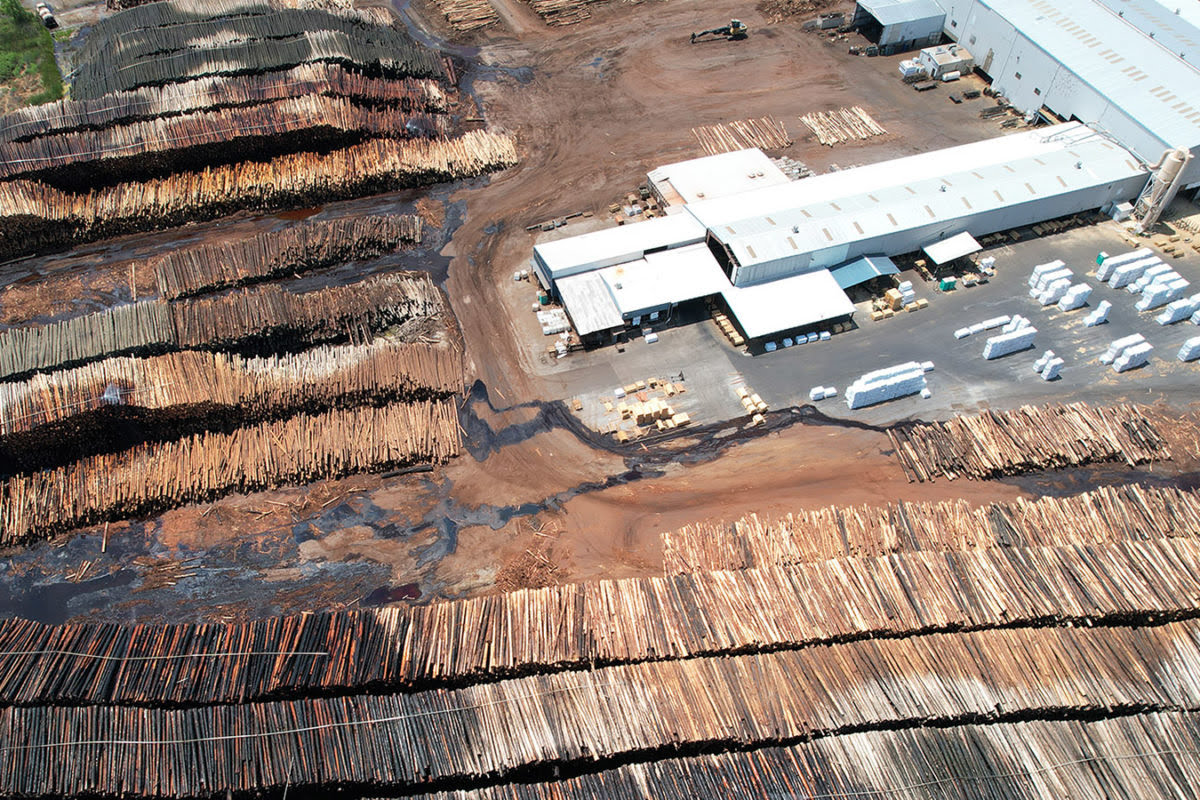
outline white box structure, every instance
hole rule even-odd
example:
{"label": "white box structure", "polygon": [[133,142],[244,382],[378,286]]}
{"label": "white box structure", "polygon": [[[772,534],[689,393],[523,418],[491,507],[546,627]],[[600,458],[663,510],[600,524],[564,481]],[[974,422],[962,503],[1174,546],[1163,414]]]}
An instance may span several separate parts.
{"label": "white box structure", "polygon": [[1065,295],[1071,286],[1070,278],[1061,278],[1050,283],[1045,290],[1040,293],[1037,298],[1040,304],[1045,306],[1058,303]]}
{"label": "white box structure", "polygon": [[920,362],[907,362],[907,363],[874,371],[864,375],[847,387],[845,395],[847,404],[850,409],[856,409],[921,392],[927,388],[924,368]]}
{"label": "white box structure", "polygon": [[1142,366],[1148,362],[1150,352],[1154,349],[1147,341],[1129,347],[1116,358],[1112,364],[1114,371],[1120,373]]}
{"label": "white box structure", "polygon": [[1189,362],[1200,358],[1200,335],[1186,340],[1182,345],[1177,355],[1179,361],[1185,362]]}
{"label": "white box structure", "polygon": [[1065,362],[1063,358],[1052,358],[1046,365],[1041,374],[1041,378],[1045,381],[1049,381],[1053,380],[1059,376],[1061,369]]}
{"label": "white box structure", "polygon": [[1141,248],[1134,251],[1114,256],[1105,257],[1097,269],[1097,279],[1103,282],[1107,282],[1118,267],[1152,256],[1153,252],[1148,248]]}
{"label": "white box structure", "polygon": [[1028,281],[1030,288],[1037,288],[1041,278],[1048,273],[1059,270],[1066,266],[1062,260],[1057,260],[1035,266]]}
{"label": "white box structure", "polygon": [[1009,333],[1017,331],[1027,327],[1031,327],[1030,321],[1021,315],[1014,315],[1007,323],[1002,326],[1001,333]]}
{"label": "white box structure", "polygon": [[1040,373],[1044,370],[1047,364],[1056,357],[1054,351],[1049,349],[1034,362],[1033,368],[1035,372]]}
{"label": "white box structure", "polygon": [[903,304],[907,306],[915,301],[915,291],[911,281],[903,281],[898,284],[897,288],[901,295]]}
{"label": "white box structure", "polygon": [[1109,285],[1114,289],[1125,288],[1141,278],[1145,271],[1152,266],[1159,265],[1163,262],[1157,257],[1153,256],[1141,259],[1123,264],[1115,268],[1109,280]]}
{"label": "white box structure", "polygon": [[987,339],[983,353],[985,359],[990,360],[1033,347],[1037,329],[1031,326],[1027,326],[1011,332],[1004,333]]}
{"label": "white box structure", "polygon": [[1062,311],[1069,311],[1078,309],[1085,305],[1092,292],[1092,287],[1085,283],[1080,283],[1070,287],[1058,302],[1058,308]]}
{"label": "white box structure", "polygon": [[812,402],[823,400],[826,396],[824,387],[819,386],[811,389],[809,394],[810,400]]}
{"label": "white box structure", "polygon": [[1085,327],[1093,327],[1107,322],[1108,314],[1112,307],[1112,303],[1104,299],[1084,320]]}
{"label": "white box structure", "polygon": [[1153,310],[1168,304],[1181,297],[1190,284],[1176,273],[1172,272],[1161,279],[1157,279],[1146,287],[1141,298],[1134,306],[1140,311]]}
{"label": "white box structure", "polygon": [[1132,294],[1137,294],[1142,292],[1148,286],[1161,276],[1166,275],[1172,272],[1169,266],[1159,261],[1151,266],[1147,267],[1140,277],[1135,280],[1126,287],[1127,291]]}
{"label": "white box structure", "polygon": [[837,388],[832,386],[824,387],[825,398],[830,398],[835,397],[839,394]]}
{"label": "white box structure", "polygon": [[1140,334],[1132,334],[1132,335],[1115,340],[1110,345],[1106,352],[1099,357],[1102,364],[1112,364],[1126,349],[1145,342],[1145,338]]}
{"label": "white box structure", "polygon": [[1155,319],[1161,325],[1169,325],[1191,318],[1200,308],[1200,294],[1196,294],[1188,298],[1182,298],[1169,303],[1161,314]]}

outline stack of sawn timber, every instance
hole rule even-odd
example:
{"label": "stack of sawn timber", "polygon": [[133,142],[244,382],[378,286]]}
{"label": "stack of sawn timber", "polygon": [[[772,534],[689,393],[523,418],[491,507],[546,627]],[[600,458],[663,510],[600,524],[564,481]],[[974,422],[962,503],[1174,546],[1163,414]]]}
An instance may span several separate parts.
{"label": "stack of sawn timber", "polygon": [[282,790],[286,787],[378,786],[399,790],[463,780],[503,780],[537,766],[580,765],[650,753],[691,752],[720,743],[725,750],[849,734],[872,728],[938,727],[976,720],[1091,719],[1114,716],[1117,708],[1147,713],[1200,711],[1200,623],[1195,620],[1148,627],[1002,629],[839,644],[835,647],[607,666],[580,673],[531,676],[493,683],[399,695],[354,696],[165,710],[108,706],[0,709],[0,792],[7,796],[195,797]]}
{"label": "stack of sawn timber", "polygon": [[160,296],[175,299],[288,274],[298,274],[311,269],[381,256],[407,244],[419,243],[422,235],[421,217],[412,215],[367,215],[312,221],[238,240],[178,249],[151,262]]}
{"label": "stack of sawn timber", "polygon": [[961,415],[944,422],[925,422],[892,427],[887,431],[909,481],[932,481],[940,474],[952,479],[961,475],[979,479],[1107,461],[1123,461],[1130,465],[1171,458],[1163,438],[1139,407],[1133,405],[1101,406],[1075,403],[1066,405],[1026,406],[1010,411],[985,411],[977,415]]}
{"label": "stack of sawn timber", "polygon": [[597,664],[706,656],[949,631],[1041,625],[1125,625],[1193,613],[1200,593],[1200,542],[1192,537],[1057,547],[1017,547],[957,552],[903,552],[887,556],[648,578],[596,581],[416,606],[322,613],[293,618],[224,624],[48,626],[16,620],[0,621],[0,702],[142,702],[181,703],[242,702],[272,695],[455,684],[520,674],[588,668]]}
{"label": "stack of sawn timber", "polygon": [[903,551],[958,551],[978,548],[1083,545],[1125,540],[1200,536],[1200,492],[1129,484],[1102,488],[1078,495],[992,503],[977,507],[964,500],[932,502],[906,502],[880,506],[834,506],[798,511],[770,519],[752,513],[730,524],[696,523],[662,535],[665,574],[712,570],[743,569],[768,565],[802,563],[837,558],[875,557]]}
{"label": "stack of sawn timber", "polygon": [[72,367],[114,355],[163,353],[177,350],[234,347],[248,341],[261,341],[274,338],[315,344],[346,339],[348,329],[376,330],[408,319],[440,317],[444,312],[441,295],[426,273],[395,273],[376,277],[353,284],[326,288],[300,294],[290,293],[273,284],[209,297],[190,298],[177,301],[144,301],[41,326],[10,329],[0,334],[0,380],[10,380],[30,373]]}

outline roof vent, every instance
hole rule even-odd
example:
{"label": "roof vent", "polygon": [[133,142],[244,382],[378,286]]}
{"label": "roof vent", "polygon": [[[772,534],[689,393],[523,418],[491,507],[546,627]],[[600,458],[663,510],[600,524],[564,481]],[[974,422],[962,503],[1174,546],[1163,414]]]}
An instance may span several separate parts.
{"label": "roof vent", "polygon": [[1083,166],[1083,162],[1078,160],[1075,164],[1075,168],[1078,169],[1082,170]]}
{"label": "roof vent", "polygon": [[798,225],[793,225],[792,228],[792,233],[799,233],[800,229]]}
{"label": "roof vent", "polygon": [[615,289],[620,290],[624,287],[622,285],[619,281],[614,284]]}
{"label": "roof vent", "polygon": [[941,184],[939,187],[939,191],[944,192],[948,191],[945,184]]}

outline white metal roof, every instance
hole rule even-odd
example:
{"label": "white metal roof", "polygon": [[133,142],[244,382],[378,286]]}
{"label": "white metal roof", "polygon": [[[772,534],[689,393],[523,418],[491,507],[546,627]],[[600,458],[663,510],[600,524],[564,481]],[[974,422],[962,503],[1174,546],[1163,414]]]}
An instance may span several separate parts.
{"label": "white metal roof", "polygon": [[1150,36],[1161,46],[1193,64],[1200,62],[1200,4],[1194,0],[1177,0],[1168,4],[1147,0],[1099,0],[1105,5],[1142,32]]}
{"label": "white metal roof", "polygon": [[622,315],[628,316],[668,305],[719,293],[732,286],[706,245],[702,243],[650,254],[645,258],[601,270],[599,274],[609,289]]}
{"label": "white metal roof", "polygon": [[969,232],[963,232],[923,247],[924,251],[938,266],[978,251],[982,249],[980,244],[973,238]]}
{"label": "white metal roof", "polygon": [[679,162],[659,167],[647,174],[648,178],[657,185],[668,182],[685,203],[731,195],[765,186],[789,183],[788,177],[759,149],[751,148]]}
{"label": "white metal roof", "polygon": [[973,56],[966,47],[954,43],[945,45],[939,45],[922,49],[918,57],[938,65],[956,64],[964,61],[973,60]]}
{"label": "white metal roof", "polygon": [[749,287],[730,287],[723,292],[723,296],[748,338],[754,339],[848,315],[855,311],[855,307],[828,270],[820,270]]}
{"label": "white metal roof", "polygon": [[677,214],[534,245],[534,251],[547,267],[553,280],[576,273],[640,258],[646,251],[662,247],[672,247],[704,241],[706,230],[688,214]]}
{"label": "white metal roof", "polygon": [[864,9],[882,25],[890,25],[913,21],[944,17],[945,11],[933,0],[859,0],[857,5]]}
{"label": "white metal roof", "polygon": [[[1162,140],[1175,147],[1200,147],[1200,102],[1196,88],[1200,83],[1200,71],[1159,42],[1095,0],[976,0],[1007,19],[1032,42]],[[1142,10],[1149,8],[1146,0],[1140,0]]]}
{"label": "white metal roof", "polygon": [[562,278],[556,284],[564,305],[578,334],[582,336],[590,333],[622,327],[624,320],[608,287],[597,271],[590,271]]}
{"label": "white metal roof", "polygon": [[[938,168],[922,155],[889,162],[806,179],[793,184],[804,189],[785,192],[768,189],[745,196],[744,208],[753,208],[757,215],[712,226],[713,235],[727,245],[741,266],[770,262],[789,256],[835,249],[841,245],[967,217],[1028,201],[1100,186],[1147,173],[1127,151],[1078,123],[1066,124],[935,153]],[[702,221],[740,212],[724,206],[712,214],[706,203],[704,208],[689,207]],[[773,209],[758,201],[769,194]],[[817,259],[814,266],[831,266]]]}

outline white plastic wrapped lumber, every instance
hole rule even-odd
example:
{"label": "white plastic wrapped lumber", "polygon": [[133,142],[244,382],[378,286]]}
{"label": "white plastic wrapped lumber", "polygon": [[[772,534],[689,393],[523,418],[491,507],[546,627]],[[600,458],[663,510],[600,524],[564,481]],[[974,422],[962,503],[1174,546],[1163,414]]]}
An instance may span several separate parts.
{"label": "white plastic wrapped lumber", "polygon": [[1043,291],[1056,282],[1063,280],[1067,280],[1069,284],[1074,275],[1071,269],[1063,267],[1063,268],[1048,272],[1040,276],[1035,287],[1039,292]]}
{"label": "white plastic wrapped lumber", "polygon": [[838,396],[838,391],[836,387],[832,386],[824,387],[825,398],[830,398]]}
{"label": "white plastic wrapped lumber", "polygon": [[1031,325],[1030,321],[1021,315],[1014,315],[1009,322],[1004,325],[1001,329],[1002,333],[1011,333],[1022,329]]}
{"label": "white plastic wrapped lumber", "polygon": [[809,395],[810,397],[810,401],[819,401],[826,397],[824,387],[819,386],[811,389]]}
{"label": "white plastic wrapped lumber", "polygon": [[1126,287],[1127,291],[1132,294],[1140,293],[1158,277],[1172,272],[1169,266],[1163,263],[1159,259],[1158,263],[1152,265],[1146,268],[1142,275]]}
{"label": "white plastic wrapped lumber", "polygon": [[1036,287],[1042,276],[1050,272],[1060,269],[1066,265],[1062,260],[1056,260],[1035,266],[1032,271],[1028,283],[1031,288]]}
{"label": "white plastic wrapped lumber", "polygon": [[1045,368],[1041,373],[1041,377],[1045,381],[1053,380],[1059,376],[1061,369],[1065,362],[1062,358],[1055,358],[1048,362]]}
{"label": "white plastic wrapped lumber", "polygon": [[934,370],[935,368],[934,362],[930,361],[921,362],[921,367],[924,372],[929,372]]}
{"label": "white plastic wrapped lumber", "polygon": [[846,388],[846,401],[849,408],[855,409],[920,392],[926,385],[923,368],[919,362],[907,362],[907,363],[867,373]]}
{"label": "white plastic wrapped lumber", "polygon": [[1001,327],[1009,323],[1012,318],[1008,315],[1003,315],[985,320],[981,324],[985,330],[989,330]]}
{"label": "white plastic wrapped lumber", "polygon": [[1031,326],[987,339],[983,353],[983,357],[988,360],[1000,357],[1032,347],[1034,343],[1034,338],[1037,332],[1036,328]]}
{"label": "white plastic wrapped lumber", "polygon": [[1149,359],[1149,354],[1153,348],[1148,342],[1143,342],[1126,349],[1112,364],[1114,371],[1119,373],[1139,367],[1147,363]]}
{"label": "white plastic wrapped lumber", "polygon": [[1187,288],[1189,284],[1185,279],[1179,278],[1164,284],[1156,284],[1146,290],[1141,298],[1134,306],[1140,311],[1153,310],[1168,304],[1179,298]]}
{"label": "white plastic wrapped lumber", "polygon": [[1190,297],[1178,299],[1168,304],[1165,309],[1155,320],[1161,325],[1170,325],[1191,318],[1200,308],[1200,293]]}
{"label": "white plastic wrapped lumber", "polygon": [[1066,293],[1071,286],[1069,278],[1063,278],[1053,282],[1043,291],[1039,295],[1037,299],[1041,305],[1045,306],[1057,303]]}
{"label": "white plastic wrapped lumber", "polygon": [[1200,311],[1197,311],[1190,319],[1191,323],[1196,325],[1200,325]]}
{"label": "white plastic wrapped lumber", "polygon": [[1111,302],[1104,300],[1085,318],[1084,323],[1086,327],[1093,327],[1107,322],[1107,316],[1112,306]]}
{"label": "white plastic wrapped lumber", "polygon": [[1186,340],[1182,345],[1177,355],[1179,361],[1185,362],[1189,362],[1200,358],[1200,335]]}
{"label": "white plastic wrapped lumber", "polygon": [[1110,345],[1106,352],[1099,357],[1102,364],[1111,364],[1127,349],[1141,343],[1145,342],[1145,338],[1140,334],[1132,334],[1132,335],[1115,340]]}
{"label": "white plastic wrapped lumber", "polygon": [[1106,257],[1097,269],[1097,278],[1101,281],[1108,281],[1118,267],[1152,256],[1153,252],[1148,248],[1140,248],[1136,250],[1115,256]]}
{"label": "white plastic wrapped lumber", "polygon": [[1033,368],[1035,372],[1040,373],[1044,370],[1047,364],[1056,357],[1054,351],[1047,349],[1034,363]]}
{"label": "white plastic wrapped lumber", "polygon": [[962,339],[972,334],[971,328],[963,328],[957,329],[954,333],[954,337],[957,339]]}
{"label": "white plastic wrapped lumber", "polygon": [[1126,288],[1135,281],[1140,279],[1147,268],[1163,263],[1157,256],[1151,256],[1118,266],[1113,272],[1108,283],[1113,289]]}
{"label": "white plastic wrapped lumber", "polygon": [[1092,289],[1089,285],[1080,283],[1071,287],[1058,302],[1058,308],[1062,311],[1068,311],[1075,310],[1085,305],[1090,296]]}

